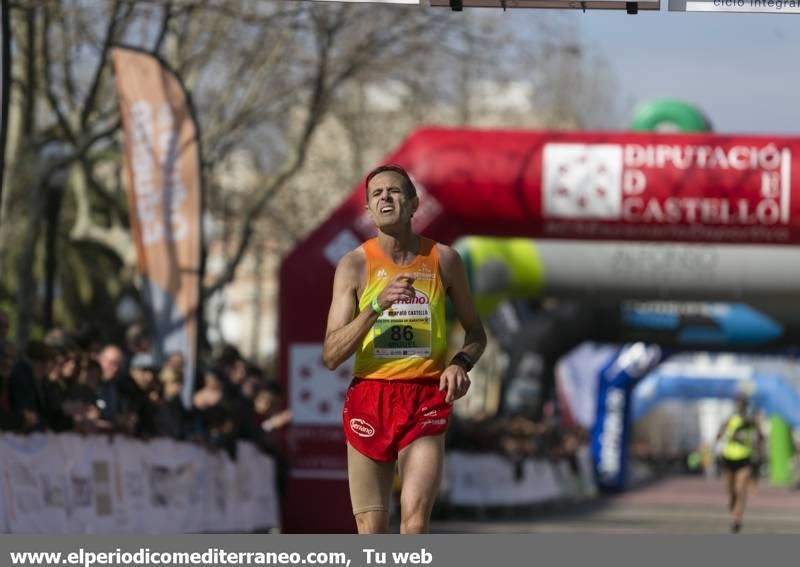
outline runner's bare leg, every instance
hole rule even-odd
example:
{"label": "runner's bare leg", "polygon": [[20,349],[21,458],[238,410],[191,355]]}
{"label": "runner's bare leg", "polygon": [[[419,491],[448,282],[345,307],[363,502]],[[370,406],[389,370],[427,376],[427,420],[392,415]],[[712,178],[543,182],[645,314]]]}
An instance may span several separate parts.
{"label": "runner's bare leg", "polygon": [[444,461],[444,434],[436,436],[425,436],[414,441],[399,452],[399,467],[402,486],[400,498],[401,525],[400,532],[406,534],[425,533],[429,532],[430,517],[440,486]]}
{"label": "runner's bare leg", "polygon": [[735,476],[736,504],[734,510],[734,521],[741,524],[746,505],[748,488],[751,478],[751,469],[750,466],[737,470]]}

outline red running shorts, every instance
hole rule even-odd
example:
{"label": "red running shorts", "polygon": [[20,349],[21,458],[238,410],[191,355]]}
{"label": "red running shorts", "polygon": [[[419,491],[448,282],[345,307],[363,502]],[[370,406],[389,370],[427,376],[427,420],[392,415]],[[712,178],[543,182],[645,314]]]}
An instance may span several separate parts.
{"label": "red running shorts", "polygon": [[343,428],[348,443],[359,452],[376,461],[391,462],[397,459],[399,451],[420,437],[438,435],[445,432],[453,406],[445,401],[446,391],[439,391],[439,381],[427,379],[421,380],[384,380],[355,378],[347,390],[343,411]]}

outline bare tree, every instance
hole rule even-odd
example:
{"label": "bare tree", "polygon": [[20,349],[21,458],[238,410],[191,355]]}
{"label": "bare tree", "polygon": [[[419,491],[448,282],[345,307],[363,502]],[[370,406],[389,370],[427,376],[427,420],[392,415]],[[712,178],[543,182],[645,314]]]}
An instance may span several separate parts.
{"label": "bare tree", "polygon": [[[19,341],[26,341],[35,315],[40,235],[49,193],[63,185],[64,201],[58,213],[63,260],[70,266],[59,275],[68,309],[76,319],[96,308],[98,299],[112,301],[133,282],[135,255],[130,236],[127,204],[121,172],[120,121],[109,56],[113,45],[131,45],[160,55],[184,81],[199,117],[206,200],[212,215],[230,219],[226,240],[229,244],[224,268],[205,290],[205,298],[229,285],[266,219],[291,237],[300,237],[318,218],[296,222],[306,209],[292,205],[298,197],[291,182],[304,167],[319,127],[336,115],[358,110],[352,103],[366,85],[398,81],[407,87],[406,111],[422,118],[419,108],[434,98],[460,104],[469,98],[468,80],[500,71],[495,59],[509,43],[503,28],[487,18],[471,20],[445,10],[389,6],[235,0],[19,0],[11,5],[15,46],[7,186],[0,208],[0,262],[15,262],[16,270],[4,270],[4,279],[15,273]],[[244,147],[256,156],[261,176],[247,191],[231,192],[212,175],[219,164]],[[354,141],[369,127],[364,118],[345,122]],[[350,177],[365,165],[364,149],[351,155]],[[109,271],[102,279],[87,276],[99,264]],[[106,319],[113,319],[113,310],[105,309]]]}
{"label": "bare tree", "polygon": [[[124,43],[160,54],[183,79],[195,103],[200,124],[205,174],[235,149],[245,145],[266,151],[259,159],[265,171],[273,171],[255,191],[234,202],[238,233],[227,267],[207,292],[221,289],[234,278],[239,263],[252,242],[256,221],[267,212],[270,199],[301,169],[315,131],[328,112],[336,94],[361,77],[389,75],[435,48],[449,34],[448,20],[438,11],[284,2],[125,0],[44,0],[40,2],[18,2],[12,5],[15,50],[9,190],[0,210],[5,216],[0,237],[0,256],[5,264],[16,256],[17,338],[23,343],[28,337],[36,303],[37,251],[47,196],[57,176],[65,177],[65,197],[62,215],[70,230],[65,234],[72,246],[116,258],[118,271],[109,275],[108,292],[121,288],[133,277],[134,251],[130,238],[127,207],[120,169],[120,124],[109,59],[111,47]],[[288,123],[289,109],[296,109],[303,107],[301,127]],[[208,182],[208,203],[226,201],[213,193],[218,184]]]}

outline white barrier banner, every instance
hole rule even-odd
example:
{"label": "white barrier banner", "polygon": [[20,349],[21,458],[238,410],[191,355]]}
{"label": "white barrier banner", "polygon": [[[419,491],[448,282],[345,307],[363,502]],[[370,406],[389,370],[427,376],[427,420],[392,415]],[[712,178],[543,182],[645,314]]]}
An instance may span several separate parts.
{"label": "white barrier banner", "polygon": [[247,443],[239,443],[236,463],[223,452],[210,453],[194,445],[162,439],[146,443],[125,438],[83,437],[71,434],[40,434],[25,436],[2,434],[0,438],[0,532],[52,534],[79,533],[128,533],[149,534],[213,532],[245,532],[279,526],[279,518],[273,459]]}
{"label": "white barrier banner", "polygon": [[235,506],[237,510],[236,516],[242,524],[241,530],[248,531],[258,526],[256,521],[257,507],[255,496],[257,483],[262,481],[263,473],[254,466],[258,463],[258,451],[253,445],[241,443],[237,447],[237,465],[236,472],[237,478],[236,491],[236,502]]}
{"label": "white barrier banner", "polygon": [[94,534],[99,533],[117,533],[120,528],[117,523],[117,514],[122,515],[120,497],[120,488],[114,464],[115,453],[110,439],[103,437],[80,437],[75,435],[53,436],[51,442],[50,458],[58,459],[54,464],[57,470],[66,470],[68,477],[67,486],[70,532]]}
{"label": "white barrier banner", "polygon": [[503,456],[490,454],[473,454],[461,452],[452,452],[447,454],[445,471],[447,476],[446,482],[448,486],[447,499],[450,504],[461,506],[494,506],[525,505],[565,498],[577,497],[583,495],[578,488],[582,477],[590,472],[583,473],[583,469],[591,464],[579,461],[581,471],[577,474],[562,464],[555,465],[546,460],[528,459],[515,464]]}
{"label": "white barrier banner", "polygon": [[35,533],[45,530],[57,532],[66,530],[67,525],[65,505],[65,476],[53,473],[59,469],[46,468],[53,466],[47,457],[51,449],[51,437],[42,433],[25,437],[2,435],[2,474],[5,511],[4,509],[5,523],[11,531],[18,533]]}
{"label": "white barrier banner", "polygon": [[150,446],[138,440],[127,440],[123,443],[118,442],[113,445],[118,478],[121,488],[121,508],[122,512],[120,526],[125,533],[153,534],[159,533],[155,523],[151,520],[153,513],[151,502],[150,486],[145,463]]}
{"label": "white barrier banner", "polygon": [[278,496],[275,461],[269,456],[256,452],[253,459],[248,461],[251,472],[251,477],[254,481],[253,486],[253,524],[257,527],[271,526],[280,528],[279,500]]}
{"label": "white barrier banner", "polygon": [[228,504],[226,470],[225,464],[226,460],[221,454],[207,454],[205,469],[206,475],[206,492],[207,496],[204,500],[206,505],[205,510],[206,526],[209,531],[222,531],[227,524]]}
{"label": "white barrier banner", "polygon": [[200,447],[184,443],[175,443],[175,453],[179,456],[180,464],[176,474],[175,482],[182,482],[186,484],[186,495],[188,499],[182,526],[183,531],[187,533],[194,533],[206,530],[206,523],[203,515],[204,507],[204,501],[208,494],[205,490],[205,486],[202,471],[207,459],[207,452]]}

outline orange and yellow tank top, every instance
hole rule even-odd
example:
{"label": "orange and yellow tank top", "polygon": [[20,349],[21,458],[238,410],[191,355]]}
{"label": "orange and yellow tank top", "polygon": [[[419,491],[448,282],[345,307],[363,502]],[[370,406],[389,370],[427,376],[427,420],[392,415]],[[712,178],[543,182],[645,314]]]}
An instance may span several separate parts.
{"label": "orange and yellow tank top", "polygon": [[414,275],[415,297],[394,304],[379,317],[364,339],[355,356],[354,376],[360,378],[390,380],[426,378],[438,380],[446,365],[447,348],[445,310],[445,295],[439,272],[437,247],[435,242],[426,238],[421,238],[419,254],[411,264],[404,266],[397,265],[382,251],[376,238],[361,244],[366,256],[367,274],[366,286],[359,299],[359,310],[370,309],[373,298],[377,297],[391,279],[402,272]]}

